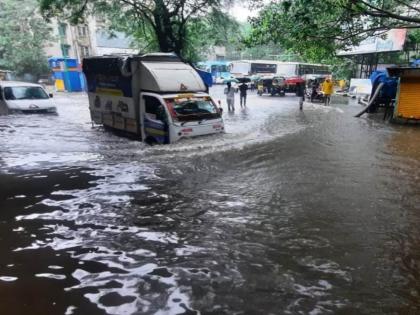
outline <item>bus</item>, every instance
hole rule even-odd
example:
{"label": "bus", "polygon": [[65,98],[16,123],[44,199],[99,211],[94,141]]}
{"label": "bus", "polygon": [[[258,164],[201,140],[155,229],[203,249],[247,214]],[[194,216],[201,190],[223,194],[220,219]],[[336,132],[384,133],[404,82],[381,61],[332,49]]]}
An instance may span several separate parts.
{"label": "bus", "polygon": [[235,61],[231,62],[229,66],[231,74],[236,77],[240,77],[254,75],[273,75],[277,74],[277,62],[273,61],[261,60],[241,60],[239,61]]}
{"label": "bus", "polygon": [[320,64],[303,63],[297,62],[278,62],[277,73],[289,77],[298,76],[304,78],[308,75],[332,75],[328,65]]}
{"label": "bus", "polygon": [[283,62],[267,60],[240,60],[238,61],[234,61],[230,63],[230,73],[235,76],[262,75],[266,74],[283,76],[287,78],[296,76],[303,77],[307,75],[330,75],[329,65],[294,62]]}
{"label": "bus", "polygon": [[328,65],[320,64],[316,64],[296,62],[282,62],[278,64],[277,72],[282,75],[286,77],[286,92],[296,92],[296,88],[297,84],[301,82],[305,82],[311,79],[317,78],[318,80],[326,77],[332,75]]}
{"label": "bus", "polygon": [[200,62],[197,64],[197,68],[211,73],[213,78],[213,83],[223,83],[224,80],[229,79],[231,78],[231,74],[229,70],[229,62],[225,61],[206,61],[204,62]]}

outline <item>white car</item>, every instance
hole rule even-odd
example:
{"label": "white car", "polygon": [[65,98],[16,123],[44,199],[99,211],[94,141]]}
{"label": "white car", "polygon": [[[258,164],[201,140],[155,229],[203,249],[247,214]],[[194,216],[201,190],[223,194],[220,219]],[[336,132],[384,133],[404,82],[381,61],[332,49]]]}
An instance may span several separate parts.
{"label": "white car", "polygon": [[52,94],[48,95],[47,93],[41,85],[24,82],[10,81],[0,81],[0,114],[23,113],[56,113],[56,107],[53,101],[51,100]]}

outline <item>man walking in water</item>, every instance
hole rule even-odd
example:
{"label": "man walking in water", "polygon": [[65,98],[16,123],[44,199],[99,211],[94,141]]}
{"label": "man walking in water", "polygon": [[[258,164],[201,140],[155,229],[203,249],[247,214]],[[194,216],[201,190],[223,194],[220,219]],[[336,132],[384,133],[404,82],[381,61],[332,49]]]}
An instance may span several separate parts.
{"label": "man walking in water", "polygon": [[228,82],[227,84],[227,88],[225,88],[224,94],[226,94],[226,99],[228,107],[228,111],[235,111],[234,103],[235,97],[235,89],[231,86],[231,82]]}
{"label": "man walking in water", "polygon": [[333,84],[331,79],[329,78],[327,78],[322,85],[322,91],[324,95],[325,100],[325,104],[326,106],[330,105],[331,100],[331,96],[333,92]]}
{"label": "man walking in water", "polygon": [[247,84],[243,82],[239,87],[240,95],[240,103],[241,107],[246,107],[246,103],[247,93],[248,88]]}
{"label": "man walking in water", "polygon": [[296,95],[298,96],[299,100],[299,109],[302,110],[303,110],[303,104],[305,97],[305,83],[303,82],[298,82],[296,88]]}

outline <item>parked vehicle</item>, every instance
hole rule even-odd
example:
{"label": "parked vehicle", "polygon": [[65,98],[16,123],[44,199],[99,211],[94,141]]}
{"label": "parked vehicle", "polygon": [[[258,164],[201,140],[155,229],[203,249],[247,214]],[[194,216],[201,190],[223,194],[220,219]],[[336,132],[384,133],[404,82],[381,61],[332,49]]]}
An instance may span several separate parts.
{"label": "parked vehicle", "polygon": [[326,75],[307,75],[305,76],[306,80],[306,93],[307,99],[311,101],[312,102],[319,102],[323,103],[325,101],[325,97],[322,91],[322,84],[328,76]]}
{"label": "parked vehicle", "polygon": [[274,78],[273,76],[272,84],[271,95],[273,96],[277,94],[281,96],[285,96],[286,90],[285,91],[286,85],[286,79],[283,77],[279,76],[275,76]]}
{"label": "parked vehicle", "polygon": [[207,72],[210,72],[213,78],[213,83],[216,84],[223,84],[224,79],[228,79],[232,78],[232,76],[229,70],[229,63],[226,61],[208,61],[204,62],[199,62],[197,65],[200,70],[203,70]]}
{"label": "parked vehicle", "polygon": [[153,53],[153,54],[126,56],[106,56],[85,58],[83,62],[83,71],[87,79],[90,113],[93,122],[99,124],[134,135],[141,140],[151,144],[173,143],[183,138],[220,133],[224,132],[224,125],[221,115],[221,110],[208,94],[204,92],[206,88],[198,73],[189,65],[183,62],[174,54]]}
{"label": "parked vehicle", "polygon": [[330,75],[331,73],[328,65],[296,62],[285,62],[269,60],[240,60],[231,62],[231,73],[235,76],[251,76],[255,75],[260,76],[267,76],[271,75],[276,76],[281,76],[286,78],[286,92],[291,93],[296,93],[296,88],[297,84],[303,83],[308,75]]}
{"label": "parked vehicle", "polygon": [[4,70],[0,69],[0,81],[10,81],[14,79],[14,75],[12,71],[6,70]]}
{"label": "parked vehicle", "polygon": [[264,76],[266,77],[261,77],[257,82],[257,94],[261,96],[261,95],[266,94],[270,94],[273,96],[277,94],[281,96],[285,96],[285,89],[286,85],[285,82],[285,78],[280,76]]}
{"label": "parked vehicle", "polygon": [[56,107],[53,101],[51,100],[52,94],[48,94],[41,85],[24,82],[12,81],[0,81],[0,114],[23,113],[56,113]]}

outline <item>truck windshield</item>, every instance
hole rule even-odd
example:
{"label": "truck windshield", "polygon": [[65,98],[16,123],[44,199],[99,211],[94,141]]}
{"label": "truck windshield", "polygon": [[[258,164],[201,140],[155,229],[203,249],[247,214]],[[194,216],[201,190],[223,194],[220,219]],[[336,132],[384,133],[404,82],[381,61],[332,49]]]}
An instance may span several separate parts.
{"label": "truck windshield", "polygon": [[47,99],[49,98],[45,91],[40,87],[26,86],[18,86],[14,87],[5,87],[4,90],[4,95],[6,100],[14,100],[35,99]]}
{"label": "truck windshield", "polygon": [[173,99],[166,99],[167,105],[172,117],[176,120],[181,121],[190,121],[206,119],[212,119],[221,117],[219,111],[213,102],[208,98],[175,98]]}

